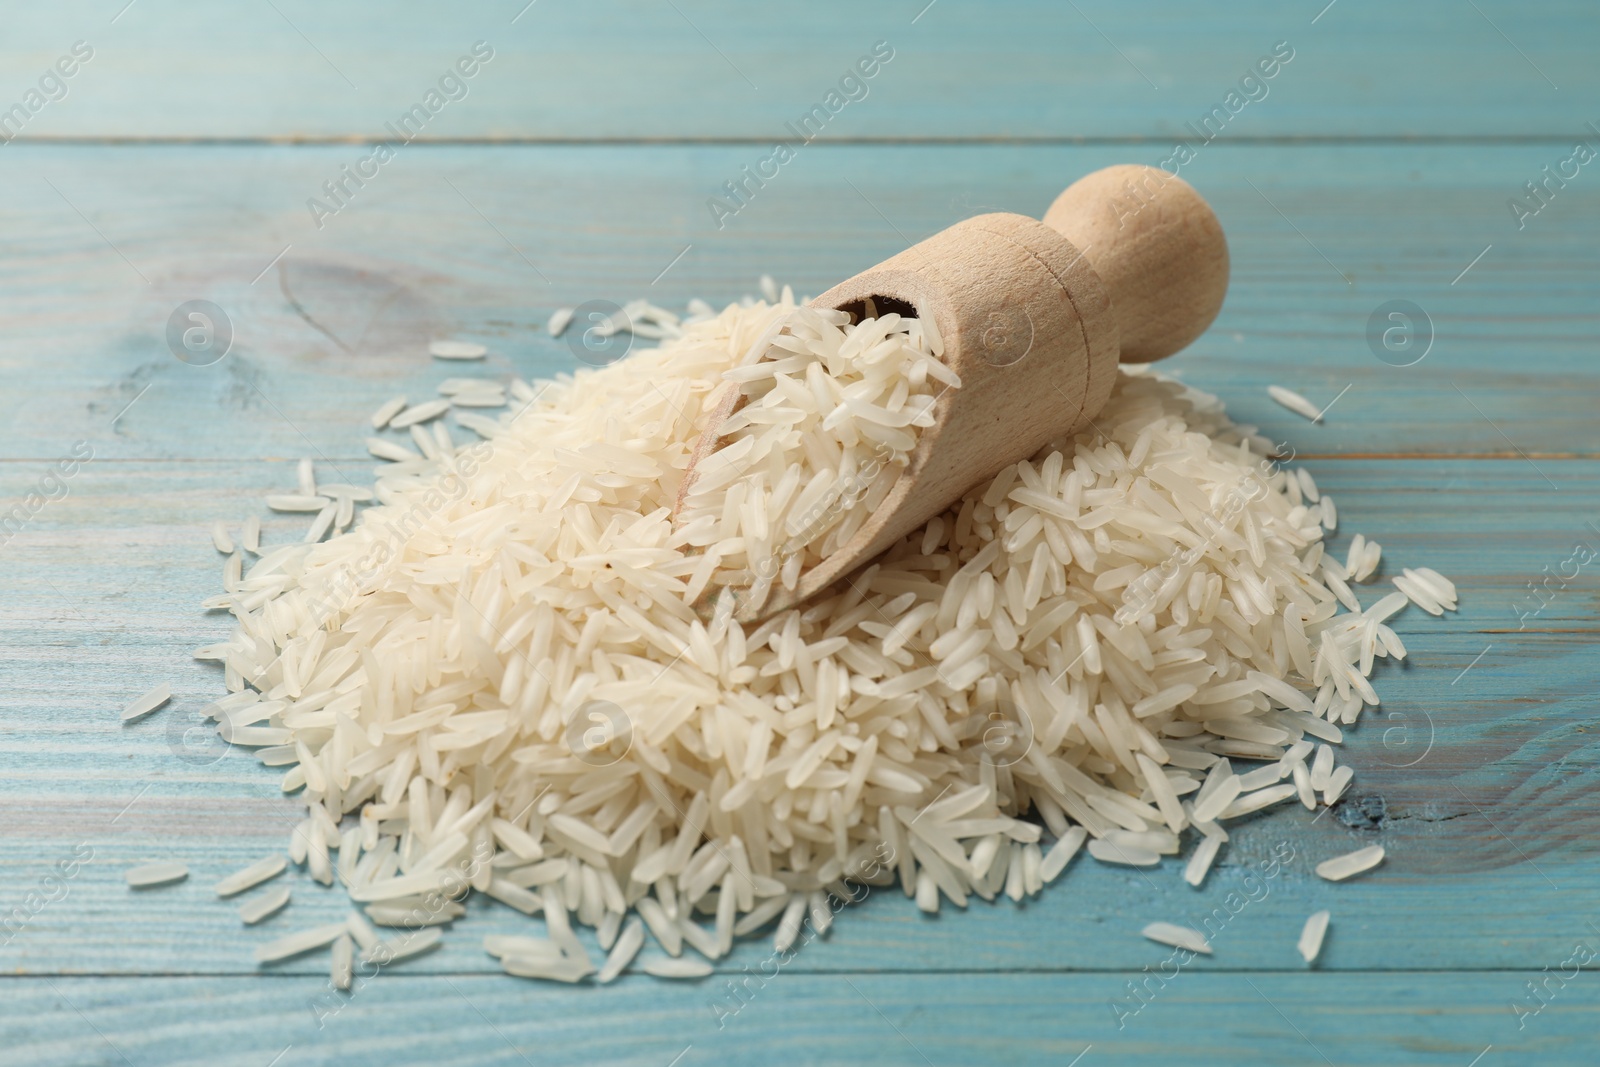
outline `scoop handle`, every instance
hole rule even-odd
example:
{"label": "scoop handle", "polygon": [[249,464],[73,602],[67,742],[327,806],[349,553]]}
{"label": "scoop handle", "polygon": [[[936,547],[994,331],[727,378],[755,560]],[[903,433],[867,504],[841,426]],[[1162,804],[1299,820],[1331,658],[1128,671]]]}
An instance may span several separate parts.
{"label": "scoop handle", "polygon": [[1221,309],[1229,279],[1229,254],[1221,226],[1210,206],[1187,182],[1158,168],[1129,164],[1100,169],[1074,182],[1057,197],[1042,220],[1080,250],[1109,293],[1113,315],[1119,326],[1121,363],[1140,363],[1161,359],[1182,349],[1206,330]]}

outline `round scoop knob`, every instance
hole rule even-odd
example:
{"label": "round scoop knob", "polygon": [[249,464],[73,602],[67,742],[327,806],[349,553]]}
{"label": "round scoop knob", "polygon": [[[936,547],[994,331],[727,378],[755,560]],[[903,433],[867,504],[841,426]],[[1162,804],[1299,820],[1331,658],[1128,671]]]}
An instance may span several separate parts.
{"label": "round scoop knob", "polygon": [[1121,362],[1133,363],[1159,360],[1184,348],[1207,329],[1221,309],[1229,278],[1229,255],[1221,225],[1205,200],[1186,182],[1158,168],[1138,165],[1116,165],[1091,173],[1062,191],[1042,220],[1082,251],[1110,294],[1120,336]]}

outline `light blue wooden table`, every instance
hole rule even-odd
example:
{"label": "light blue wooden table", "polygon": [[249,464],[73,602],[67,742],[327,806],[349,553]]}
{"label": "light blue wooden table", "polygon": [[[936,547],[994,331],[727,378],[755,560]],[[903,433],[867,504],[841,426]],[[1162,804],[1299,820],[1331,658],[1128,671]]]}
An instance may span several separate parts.
{"label": "light blue wooden table", "polygon": [[[209,5],[100,0],[13,7],[1,21],[0,282],[0,501],[9,509],[77,446],[94,454],[0,550],[0,1064],[814,1064],[1550,1065],[1599,1063],[1600,973],[1600,895],[1595,563],[1571,573],[1574,544],[1600,545],[1600,163],[1566,165],[1534,201],[1524,187],[1600,140],[1600,9],[1582,0],[1187,4],[904,2],[786,7],[690,1],[323,4],[294,0]],[[439,951],[388,970],[319,1020],[320,957],[257,971],[250,951],[276,932],[341,917],[347,903],[296,874],[289,911],[250,930],[207,887],[282,841],[296,806],[248,754],[210,749],[193,729],[221,680],[187,653],[223,631],[196,607],[218,584],[209,524],[252,514],[304,454],[363,476],[360,421],[388,395],[423,395],[452,371],[425,358],[428,336],[480,338],[493,349],[485,374],[534,378],[575,366],[570,350],[540,330],[551,309],[588,300],[737,298],[765,271],[812,293],[972,212],[1039,212],[1075,176],[1115,161],[1160,163],[1205,115],[1223,129],[1181,169],[1219,211],[1233,248],[1233,288],[1217,324],[1169,367],[1297,451],[1339,503],[1344,530],[1377,537],[1393,560],[1426,562],[1458,581],[1463,611],[1443,621],[1402,617],[1411,662],[1380,677],[1385,707],[1349,739],[1357,786],[1331,816],[1284,809],[1244,825],[1203,891],[1184,886],[1172,861],[1147,874],[1081,863],[1038,901],[924,918],[899,894],[876,894],[720,1023],[714,1006],[769,946],[745,944],[703,984],[628,976],[609,988],[554,988],[501,976],[479,941],[528,922],[502,906],[475,903]],[[1207,914],[1277,847],[1296,856],[1198,961],[1129,1014],[1128,986],[1165,957],[1138,928]],[[823,130],[720,225],[708,204],[882,40],[893,55]],[[307,206],[481,40],[493,55],[320,229]],[[221,304],[238,335],[228,358],[208,368],[178,362],[164,340],[169,314],[191,298]],[[1427,358],[1402,368],[1373,355],[1368,320],[1388,300],[1411,300],[1432,322]],[[1356,883],[1331,886],[1310,874],[1315,860],[1378,841],[1389,862]],[[122,870],[158,855],[187,860],[194,874],[176,889],[131,893]],[[1304,915],[1324,906],[1335,919],[1323,960],[1308,972],[1292,947]],[[1335,405],[1316,427],[1268,401],[1269,382]],[[1225,97],[1274,48],[1293,56],[1233,114]],[[126,728],[117,710],[162,679],[176,694],[168,709]]]}

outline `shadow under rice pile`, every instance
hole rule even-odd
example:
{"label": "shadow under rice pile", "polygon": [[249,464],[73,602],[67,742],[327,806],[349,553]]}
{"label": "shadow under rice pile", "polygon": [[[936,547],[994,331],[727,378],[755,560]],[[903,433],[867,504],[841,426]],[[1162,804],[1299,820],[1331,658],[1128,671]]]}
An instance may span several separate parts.
{"label": "shadow under rice pile", "polygon": [[[371,438],[384,465],[372,487],[318,484],[309,467],[275,506],[317,512],[306,542],[255,550],[256,523],[225,569],[227,592],[206,603],[236,616],[232,637],[195,654],[224,664],[229,694],[214,707],[224,739],[253,747],[308,807],[288,854],[325,885],[340,880],[359,909],[344,932],[318,928],[281,950],[332,946],[335,977],[348,979],[352,936],[368,956],[382,948],[369,926],[432,927],[451,921],[474,889],[541,920],[523,937],[490,937],[484,946],[514,975],[569,981],[615,978],[650,939],[679,962],[645,968],[667,977],[699,977],[743,935],[772,936],[780,952],[823,931],[859,887],[899,885],[923,909],[1041,893],[1083,846],[1100,862],[1146,866],[1185,851],[1187,880],[1200,885],[1235,819],[1276,804],[1332,805],[1352,781],[1334,746],[1378,697],[1369,680],[1377,660],[1406,655],[1388,621],[1411,602],[1434,614],[1455,608],[1455,587],[1432,570],[1408,571],[1364,608],[1352,588],[1377,574],[1380,547],[1358,537],[1343,560],[1324,553],[1338,514],[1304,469],[1287,469],[1253,430],[1230,423],[1218,399],[1141,368],[1127,368],[1095,427],[1005,469],[866,568],[804,605],[747,628],[732,618],[732,583],[794,583],[796,567],[772,566],[787,537],[815,556],[872,506],[880,484],[903,466],[938,389],[952,386],[935,331],[891,315],[854,324],[797,307],[787,289],[780,297],[676,316],[646,308],[663,343],[618,363],[535,385],[513,380],[502,418],[456,410],[480,441],[455,443],[442,422],[384,405],[418,449]],[[740,425],[755,463],[692,494],[686,515],[674,515],[681,482],[714,401],[728,379],[761,382]],[[608,960],[594,962],[572,929],[593,926]],[[479,398],[504,387],[451,380],[455,395]]]}

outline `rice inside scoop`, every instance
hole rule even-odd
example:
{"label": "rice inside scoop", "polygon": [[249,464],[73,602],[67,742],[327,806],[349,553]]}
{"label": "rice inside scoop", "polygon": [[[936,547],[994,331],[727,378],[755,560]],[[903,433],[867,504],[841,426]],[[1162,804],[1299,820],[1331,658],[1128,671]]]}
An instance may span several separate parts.
{"label": "rice inside scoop", "polygon": [[722,425],[719,447],[697,463],[678,511],[679,541],[704,553],[688,584],[691,602],[731,586],[743,588],[757,605],[765,603],[775,582],[792,591],[802,574],[851,539],[883,502],[910,460],[921,431],[934,423],[934,404],[947,390],[959,387],[959,377],[942,363],[943,340],[921,320],[890,313],[853,322],[846,312],[796,307],[764,334],[740,364],[722,375],[739,389],[741,404]]}

